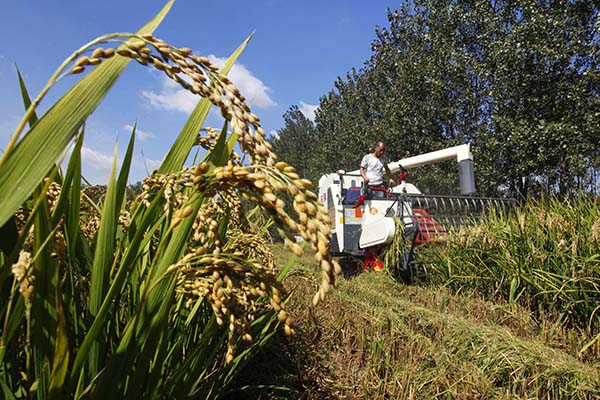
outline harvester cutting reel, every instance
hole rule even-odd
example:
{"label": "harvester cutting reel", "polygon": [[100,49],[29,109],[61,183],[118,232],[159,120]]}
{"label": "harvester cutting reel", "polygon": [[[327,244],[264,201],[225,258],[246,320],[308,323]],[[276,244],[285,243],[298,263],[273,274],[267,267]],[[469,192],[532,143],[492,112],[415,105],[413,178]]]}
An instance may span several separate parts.
{"label": "harvester cutting reel", "polygon": [[[448,234],[461,228],[475,225],[492,212],[506,212],[515,207],[518,202],[514,199],[464,196],[453,196],[414,194],[405,193],[401,194],[391,193],[393,201],[386,210],[385,218],[394,220],[396,226],[393,237],[386,239],[384,262],[394,275],[400,277],[406,281],[411,281],[418,271],[426,272],[426,266],[430,259],[431,246],[444,242]],[[377,207],[377,203],[368,206]]]}

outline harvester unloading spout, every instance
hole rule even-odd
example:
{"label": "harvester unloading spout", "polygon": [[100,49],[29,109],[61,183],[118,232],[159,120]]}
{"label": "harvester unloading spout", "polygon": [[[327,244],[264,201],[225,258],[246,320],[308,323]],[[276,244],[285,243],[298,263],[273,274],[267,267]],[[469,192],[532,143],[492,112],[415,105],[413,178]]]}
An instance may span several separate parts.
{"label": "harvester unloading spout", "polygon": [[411,274],[417,262],[415,255],[417,249],[427,247],[422,245],[436,242],[450,231],[462,225],[475,222],[490,209],[501,209],[512,207],[516,202],[510,199],[474,197],[475,189],[473,158],[469,143],[396,161],[388,164],[390,171],[394,174],[402,170],[406,170],[454,159],[458,164],[459,179],[461,196],[424,195],[414,185],[404,181],[387,192],[387,196],[383,198],[368,198],[358,205],[357,201],[362,191],[363,182],[359,169],[348,173],[342,171],[322,176],[319,182],[319,198],[329,211],[333,224],[331,247],[333,255],[347,255],[365,257],[365,269],[375,259],[381,247],[387,245],[400,235],[403,240],[402,252],[399,256],[400,265],[388,266],[400,272],[403,277]]}
{"label": "harvester unloading spout", "polygon": [[388,164],[392,173],[396,173],[402,168],[409,169],[433,164],[448,160],[456,159],[459,167],[459,174],[460,190],[462,195],[469,195],[476,192],[475,185],[474,174],[473,157],[470,150],[470,144],[465,144],[412,157]]}

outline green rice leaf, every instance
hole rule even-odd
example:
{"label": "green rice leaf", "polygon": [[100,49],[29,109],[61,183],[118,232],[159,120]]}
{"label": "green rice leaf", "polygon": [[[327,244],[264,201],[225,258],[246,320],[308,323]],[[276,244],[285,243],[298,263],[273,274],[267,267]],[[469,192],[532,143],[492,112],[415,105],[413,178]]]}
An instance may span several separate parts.
{"label": "green rice leaf", "polygon": [[108,284],[109,270],[111,264],[114,256],[113,252],[114,240],[118,221],[114,219],[118,211],[117,193],[116,182],[117,146],[115,146],[111,173],[109,179],[105,203],[101,214],[101,218],[94,255],[90,288],[89,308],[92,315],[95,316],[102,302],[105,290]]}
{"label": "green rice leaf", "polygon": [[[111,266],[117,254],[115,250],[116,235],[121,204],[123,203],[126,192],[126,186],[132,158],[135,136],[135,128],[134,126],[123,162],[118,180],[115,181],[117,152],[116,145],[113,162],[113,168],[110,177],[104,206],[102,211],[97,243],[95,248],[90,289],[90,296],[89,311],[94,317],[98,314],[108,288]],[[90,372],[95,375],[101,358],[98,346],[94,346],[90,363]]]}
{"label": "green rice leaf", "polygon": [[[18,232],[14,218],[10,218],[6,223],[0,225],[0,248],[7,256],[10,255],[14,247],[18,241]],[[17,66],[17,72],[19,84],[25,109],[28,109],[31,104],[30,98],[20,71]],[[28,122],[31,127],[37,120],[37,116],[35,112],[32,112]],[[0,288],[2,285],[5,277],[0,277]]]}
{"label": "green rice leaf", "polygon": [[7,400],[16,400],[16,398],[6,383],[4,379],[0,377],[0,394],[1,392],[3,398]]}
{"label": "green rice leaf", "polygon": [[[191,233],[194,219],[188,216],[172,229],[172,233],[167,232],[163,235],[158,251],[161,255],[148,272],[145,285],[145,292],[135,315],[126,326],[115,354],[108,366],[103,370],[99,379],[93,396],[97,398],[112,398],[118,395],[120,389],[111,383],[124,374],[129,374],[134,364],[136,369],[142,368],[148,368],[148,363],[153,362],[152,358],[162,331],[167,324],[168,315],[174,296],[175,278],[173,274],[165,274],[167,268],[177,262],[185,250]],[[205,198],[197,196],[188,202],[194,208],[190,215],[195,215]],[[133,394],[140,389],[133,385],[128,385],[127,390]]]}
{"label": "green rice leaf", "polygon": [[[110,271],[110,267],[115,256],[113,249],[118,219],[115,219],[115,215],[118,211],[116,204],[119,204],[117,200],[116,178],[117,146],[115,145],[112,168],[108,185],[105,203],[101,215],[100,226],[98,230],[96,245],[94,253],[90,286],[89,293],[89,311],[92,317],[96,317],[101,306],[108,283]],[[92,376],[96,374],[100,366],[101,361],[103,357],[100,343],[94,341],[88,359],[89,372]]]}
{"label": "green rice leaf", "polygon": [[[0,226],[4,225],[15,211],[31,194],[44,177],[76,133],[79,128],[104,98],[125,68],[130,60],[123,57],[114,57],[103,62],[82,79],[41,117],[30,130],[26,133],[0,168],[0,203],[2,207],[0,211]],[[137,33],[150,33],[154,31],[171,7],[174,0],[170,0],[158,14]]]}
{"label": "green rice leaf", "polygon": [[[25,109],[26,110],[31,106],[31,100],[25,84],[19,69],[17,68],[17,73],[21,92]],[[38,119],[37,115],[34,110],[30,116],[28,122],[31,127],[36,123]]]}
{"label": "green rice leaf", "polygon": [[229,159],[232,152],[238,136],[233,133],[229,139],[227,139],[227,122],[226,120],[215,145],[213,149],[207,154],[206,159],[208,161],[212,168],[226,165]]}
{"label": "green rice leaf", "polygon": [[[74,201],[79,205],[81,182],[81,150],[83,143],[84,129],[83,126],[77,138],[75,145],[61,186],[70,190],[61,190],[52,217],[53,224],[57,224],[63,215],[68,216],[66,208],[69,200]],[[79,220],[79,212],[77,207],[77,223]],[[74,199],[73,193],[77,193],[77,199]],[[73,235],[70,231],[69,238],[73,239]],[[67,225],[72,229],[72,224],[70,223]],[[72,212],[76,210],[71,210]]]}
{"label": "green rice leaf", "polygon": [[[216,321],[214,314],[204,327],[201,335],[187,358],[181,362],[173,372],[172,379],[173,384],[171,389],[175,391],[169,395],[175,398],[184,398],[190,395],[188,391],[190,387],[189,382],[193,379],[197,380],[194,386],[198,386],[205,377],[205,375],[193,376],[193,371],[202,370],[197,366],[202,364],[209,366],[215,363],[217,357],[221,356],[220,351],[221,347],[224,343],[226,335],[219,335],[220,328]],[[207,371],[208,367],[203,370]]]}
{"label": "green rice leaf", "polygon": [[[14,307],[11,311],[8,319],[6,322],[5,329],[2,333],[2,343],[5,344],[10,343],[14,337],[15,334],[19,328],[22,321],[25,315],[25,304],[22,296],[19,296],[16,301]],[[2,347],[0,347],[0,362],[3,362],[4,354],[5,354]]]}
{"label": "green rice leaf", "polygon": [[48,399],[60,399],[63,395],[62,390],[68,370],[69,360],[70,355],[67,334],[67,327],[65,319],[64,311],[60,294],[60,289],[57,285],[56,307],[57,315],[57,328],[55,342],[54,356],[50,378],[49,395]]}
{"label": "green rice leaf", "polygon": [[[75,359],[71,372],[72,378],[75,378],[80,372],[89,351],[91,345],[100,333],[105,324],[109,313],[113,306],[113,301],[125,282],[127,275],[131,270],[137,257],[139,257],[141,251],[145,248],[152,238],[152,234],[145,234],[148,232],[153,232],[157,230],[164,219],[164,215],[160,201],[162,196],[158,195],[151,204],[141,220],[140,224],[133,239],[126,249],[121,262],[115,276],[99,310],[80,347]],[[153,222],[155,224],[150,227]]]}
{"label": "green rice leaf", "polygon": [[[291,269],[296,263],[299,257],[294,254],[292,254],[288,259],[286,263],[278,274],[277,277],[277,281],[281,282],[286,278],[289,273]],[[303,250],[306,245],[306,242],[301,242],[299,245]]]}
{"label": "green rice leaf", "polygon": [[57,322],[56,297],[58,281],[58,263],[51,255],[54,246],[53,241],[54,232],[52,227],[48,202],[45,200],[47,191],[42,188],[39,192],[39,197],[42,201],[38,211],[35,216],[33,250],[34,257],[33,266],[36,285],[31,308],[31,351],[33,355],[35,375],[32,380],[39,380],[38,395],[41,399],[47,397],[50,379],[50,363],[52,362],[55,339],[53,335],[57,329]]}
{"label": "green rice leaf", "polygon": [[[82,128],[78,137],[68,165],[64,180],[70,182],[68,194],[69,205],[69,211],[66,210],[67,239],[69,255],[69,258],[72,262],[76,256],[77,243],[80,232],[79,224],[80,220],[81,184],[81,149],[83,144],[84,132]],[[57,209],[62,209],[62,200],[63,194],[61,190],[61,195],[57,205]]]}

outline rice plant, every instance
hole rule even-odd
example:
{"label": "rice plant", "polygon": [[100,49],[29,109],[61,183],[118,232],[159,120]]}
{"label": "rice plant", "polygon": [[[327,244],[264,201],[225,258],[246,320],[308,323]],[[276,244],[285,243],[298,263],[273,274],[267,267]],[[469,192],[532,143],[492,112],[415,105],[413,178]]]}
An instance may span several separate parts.
{"label": "rice plant", "polygon": [[[323,280],[312,302],[316,305],[336,282],[339,266],[327,255],[329,217],[306,181],[272,152],[258,119],[226,75],[250,39],[245,40],[220,70],[204,58],[154,37],[152,33],[171,7],[172,0],[137,34],[120,33],[101,36],[76,51],[56,71],[38,97],[31,101],[24,84],[20,79],[26,112],[0,159],[0,225],[2,229],[0,267],[0,392],[6,399],[25,398],[218,398],[231,383],[240,366],[268,340],[280,323],[287,335],[293,333],[293,324],[284,307],[286,292],[281,282],[288,268],[278,270],[263,235],[271,220],[283,236],[289,237],[291,250],[300,256],[302,249],[293,239],[298,231],[314,249]],[[85,134],[84,124],[131,60],[160,71],[200,99],[157,171],[143,181],[143,192],[131,201],[127,197],[127,183],[134,146],[135,126],[119,169],[115,158],[106,191],[92,192],[94,188],[82,188],[81,151]],[[36,108],[57,81],[87,71],[89,72],[38,119]],[[219,109],[225,122],[217,134],[204,134],[203,123],[213,104]],[[196,145],[206,148],[205,156],[194,166],[184,165]],[[294,197],[294,213],[285,212],[282,198]],[[233,151],[238,142],[242,155]],[[70,147],[70,158],[62,162]],[[263,212],[269,219],[257,218]]]}
{"label": "rice plant", "polygon": [[[575,329],[588,341],[581,348],[580,356],[592,350],[600,332],[600,276],[600,210],[597,198],[582,194],[575,199],[561,200],[554,198],[540,201],[530,200],[522,207],[509,215],[490,215],[479,225],[466,229],[449,236],[445,244],[437,247],[438,256],[430,278],[461,291],[474,291],[489,298],[499,298],[511,303],[517,302],[528,306],[535,315],[555,315],[557,326]],[[596,345],[595,358],[600,354]]]}

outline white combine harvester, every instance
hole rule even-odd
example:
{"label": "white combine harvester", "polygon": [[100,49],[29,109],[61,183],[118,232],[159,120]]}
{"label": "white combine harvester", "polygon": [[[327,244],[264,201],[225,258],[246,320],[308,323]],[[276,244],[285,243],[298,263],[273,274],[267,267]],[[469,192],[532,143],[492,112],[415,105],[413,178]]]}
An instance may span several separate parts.
{"label": "white combine harvester", "polygon": [[417,264],[416,251],[421,245],[441,240],[448,231],[466,223],[477,221],[480,215],[492,207],[496,209],[514,204],[513,200],[472,196],[475,192],[473,159],[469,145],[465,144],[404,159],[387,164],[393,175],[404,170],[455,159],[459,167],[460,196],[423,195],[414,185],[406,182],[406,174],[399,174],[400,184],[385,192],[385,198],[370,198],[363,188],[363,181],[359,170],[348,172],[340,171],[322,176],[319,181],[319,199],[328,209],[333,225],[330,247],[333,256],[351,256],[364,257],[363,270],[382,265],[378,257],[381,247],[392,242],[397,235],[403,235],[402,253],[398,259],[403,260],[397,265],[386,266],[405,279],[410,279]]}

